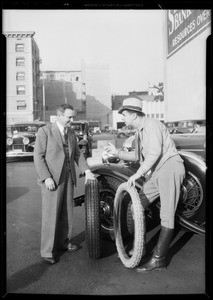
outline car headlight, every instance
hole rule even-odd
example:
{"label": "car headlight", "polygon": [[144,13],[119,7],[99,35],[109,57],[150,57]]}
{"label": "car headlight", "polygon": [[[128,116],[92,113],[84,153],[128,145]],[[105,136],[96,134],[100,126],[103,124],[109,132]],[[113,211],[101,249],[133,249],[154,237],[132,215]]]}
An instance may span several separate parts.
{"label": "car headlight", "polygon": [[23,139],[23,144],[25,145],[29,144],[30,141],[29,138],[25,137]]}
{"label": "car headlight", "polygon": [[10,146],[13,144],[13,139],[10,137],[8,137],[7,140],[7,145]]}

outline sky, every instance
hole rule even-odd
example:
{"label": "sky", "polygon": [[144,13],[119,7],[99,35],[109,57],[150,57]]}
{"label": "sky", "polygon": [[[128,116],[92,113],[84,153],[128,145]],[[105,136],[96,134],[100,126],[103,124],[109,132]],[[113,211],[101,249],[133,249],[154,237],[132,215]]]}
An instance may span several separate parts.
{"label": "sky", "polygon": [[42,64],[40,65],[41,71],[64,71],[81,70],[81,65],[82,59],[87,60],[95,60],[102,61],[109,64],[110,74],[110,85],[112,94],[127,94],[131,91],[138,91],[147,90],[149,85],[156,84],[163,81],[163,11],[159,9],[155,10],[132,9],[118,10],[106,10],[102,9],[92,10],[32,10],[11,9],[2,11],[2,31],[35,31],[34,38],[39,48]]}

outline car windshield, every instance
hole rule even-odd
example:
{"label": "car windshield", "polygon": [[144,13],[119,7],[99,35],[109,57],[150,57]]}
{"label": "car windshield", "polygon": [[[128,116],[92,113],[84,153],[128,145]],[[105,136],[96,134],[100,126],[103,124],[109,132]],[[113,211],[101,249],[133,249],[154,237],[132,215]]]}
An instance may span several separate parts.
{"label": "car windshield", "polygon": [[73,123],[71,127],[76,131],[80,131],[79,132],[81,131],[84,132],[86,129],[86,124],[79,123],[77,124],[78,123]]}
{"label": "car windshield", "polygon": [[36,132],[38,131],[38,127],[40,127],[33,124],[29,125],[23,124],[25,125],[17,125],[11,126],[11,130],[13,133],[24,132]]}

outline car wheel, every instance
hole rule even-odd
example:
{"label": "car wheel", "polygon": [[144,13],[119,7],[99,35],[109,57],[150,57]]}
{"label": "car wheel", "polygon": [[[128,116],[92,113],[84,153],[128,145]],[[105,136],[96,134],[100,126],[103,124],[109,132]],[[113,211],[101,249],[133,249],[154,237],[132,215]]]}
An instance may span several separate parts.
{"label": "car wheel", "polygon": [[[134,187],[129,188],[126,183],[122,183],[118,188],[115,196],[114,209],[114,223],[115,237],[116,247],[120,258],[124,265],[128,268],[133,268],[137,266],[141,260],[145,244],[145,216],[143,207],[140,200],[139,195],[137,191]],[[122,207],[125,203],[125,199],[128,194],[131,198],[132,205],[132,213],[134,221],[134,233],[133,250],[133,254],[131,255],[128,254],[128,245],[125,240],[122,234],[122,228],[123,224],[122,219]]]}
{"label": "car wheel", "polygon": [[181,224],[185,225],[188,228],[195,232],[200,234],[205,235],[205,200],[206,196],[205,187],[205,175],[198,165],[189,162],[186,157],[182,156],[184,160],[185,167],[186,171],[186,175],[181,188],[181,194],[176,214],[177,218]]}
{"label": "car wheel", "polygon": [[86,231],[85,229],[86,234],[85,239],[86,237],[86,242],[88,254],[90,258],[95,259],[100,257],[101,255],[101,241],[100,220],[100,203],[98,186],[98,182],[95,178],[95,180],[88,180],[88,181],[85,188],[85,203],[86,225]]}
{"label": "car wheel", "polygon": [[[122,182],[112,177],[108,176],[101,176],[98,178],[99,182],[100,206],[101,231],[102,239],[114,241],[115,240],[114,231],[113,221],[114,201],[116,192],[118,188]],[[130,200],[127,200],[123,209],[122,219],[123,225],[122,230],[123,228],[123,237],[128,238],[133,234],[133,228],[134,224],[133,223],[132,216],[130,213],[130,208],[129,204]]]}

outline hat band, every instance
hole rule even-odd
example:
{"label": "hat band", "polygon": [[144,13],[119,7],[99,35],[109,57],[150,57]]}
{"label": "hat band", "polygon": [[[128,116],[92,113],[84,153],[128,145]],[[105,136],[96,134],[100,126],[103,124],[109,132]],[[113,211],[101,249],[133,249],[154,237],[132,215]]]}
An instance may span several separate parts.
{"label": "hat band", "polygon": [[137,106],[125,105],[127,106],[124,106],[123,105],[122,110],[126,109],[133,110],[138,109],[136,110],[142,111],[142,108]]}

